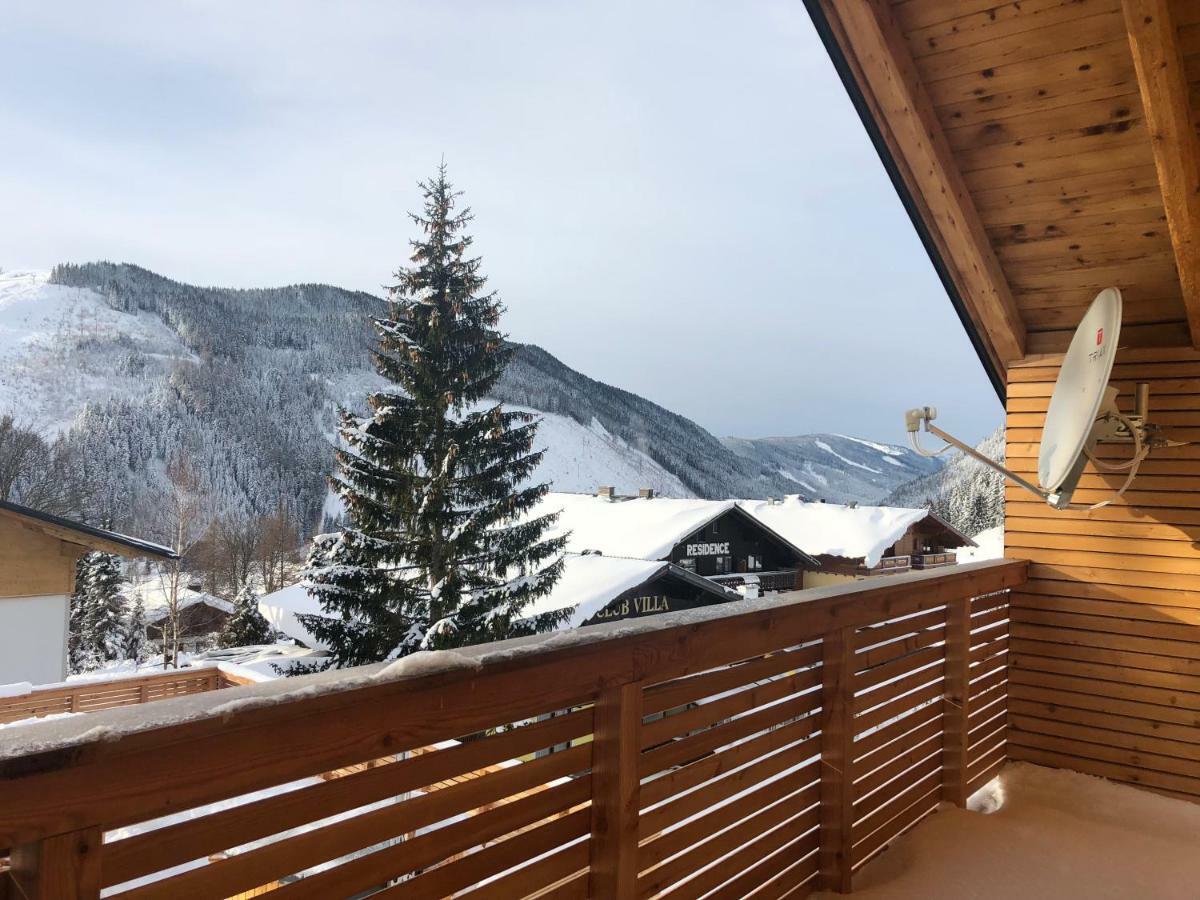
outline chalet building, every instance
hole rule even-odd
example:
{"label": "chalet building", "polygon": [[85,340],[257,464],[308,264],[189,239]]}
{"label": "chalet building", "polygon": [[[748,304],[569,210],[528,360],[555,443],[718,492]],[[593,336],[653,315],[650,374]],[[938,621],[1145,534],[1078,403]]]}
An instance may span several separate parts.
{"label": "chalet building", "polygon": [[[234,606],[231,602],[198,590],[189,588],[181,593],[178,601],[179,648],[186,652],[197,652],[209,648],[233,612]],[[157,605],[146,611],[146,631],[148,640],[161,647],[164,637],[164,631],[169,629],[169,608],[165,605]]]}
{"label": "chalet building", "polygon": [[795,495],[778,500],[740,502],[745,511],[817,558],[818,569],[804,573],[805,588],[871,576],[937,568],[957,564],[956,549],[976,546],[975,542],[929,510],[802,501]]}
{"label": "chalet building", "polygon": [[618,495],[612,487],[602,487],[594,494],[550,492],[530,515],[559,514],[554,533],[568,535],[567,550],[575,554],[594,553],[634,560],[669,562],[689,573],[726,585],[743,589],[747,594],[795,590],[803,585],[803,572],[819,568],[817,559],[741,507],[737,501],[662,498],[645,489],[636,497]]}
{"label": "chalet building", "polygon": [[174,553],[168,548],[72,521],[13,503],[0,500],[0,684],[19,682],[42,684],[62,681],[67,675],[67,646],[70,596],[73,592],[77,559],[89,551],[101,551],[129,557],[174,558]]}

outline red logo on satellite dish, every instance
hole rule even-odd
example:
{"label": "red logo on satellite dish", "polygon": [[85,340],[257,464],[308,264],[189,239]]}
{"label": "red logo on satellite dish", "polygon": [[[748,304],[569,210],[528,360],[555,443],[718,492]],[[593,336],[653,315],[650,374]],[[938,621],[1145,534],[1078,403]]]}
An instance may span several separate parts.
{"label": "red logo on satellite dish", "polygon": [[1104,332],[1103,328],[1098,328],[1096,334],[1096,345],[1099,346],[1103,343],[1103,338]]}

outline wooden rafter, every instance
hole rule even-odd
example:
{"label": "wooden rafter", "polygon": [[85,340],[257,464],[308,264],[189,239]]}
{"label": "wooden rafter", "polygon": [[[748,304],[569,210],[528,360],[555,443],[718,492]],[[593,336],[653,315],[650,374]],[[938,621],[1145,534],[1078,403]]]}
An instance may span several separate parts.
{"label": "wooden rafter", "polygon": [[1167,0],[1124,0],[1123,7],[1146,120],[1152,139],[1153,151],[1193,346],[1200,347],[1200,148],[1192,121],[1184,63]]}
{"label": "wooden rafter", "polygon": [[1001,368],[1025,355],[1026,330],[1007,281],[961,175],[929,99],[920,82],[910,52],[886,4],[877,0],[821,0],[822,8],[881,126],[886,130],[885,138],[972,319],[985,332],[993,358]]}

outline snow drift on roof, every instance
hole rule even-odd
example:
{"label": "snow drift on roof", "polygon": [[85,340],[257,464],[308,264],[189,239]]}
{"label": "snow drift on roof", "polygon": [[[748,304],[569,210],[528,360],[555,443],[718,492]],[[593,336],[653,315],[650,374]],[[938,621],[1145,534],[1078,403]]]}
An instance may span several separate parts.
{"label": "snow drift on roof", "polygon": [[599,550],[606,555],[643,560],[658,560],[666,558],[676,544],[734,506],[736,501],[662,498],[632,498],[611,500],[593,495],[551,492],[531,512],[532,517],[557,512],[561,514],[551,533],[556,535],[570,532],[567,549],[578,554],[586,550]]}
{"label": "snow drift on roof", "polygon": [[591,554],[586,555],[566,554],[562,574],[550,593],[533,601],[522,613],[523,617],[575,607],[571,616],[561,627],[577,627],[597,613],[622,593],[643,584],[668,567],[668,563]]}
{"label": "snow drift on roof", "polygon": [[830,555],[863,560],[869,568],[877,565],[884,552],[905,534],[909,527],[927,516],[929,510],[868,506],[851,507],[834,504],[801,501],[798,496],[790,495],[780,502],[742,500],[738,503],[744,510],[786,539],[811,555]]}
{"label": "snow drift on roof", "polygon": [[303,626],[297,616],[301,614],[321,615],[322,611],[319,602],[309,594],[303,584],[297,583],[260,597],[258,602],[259,610],[272,628],[314,649],[329,650],[328,646],[317,639],[308,629]]}

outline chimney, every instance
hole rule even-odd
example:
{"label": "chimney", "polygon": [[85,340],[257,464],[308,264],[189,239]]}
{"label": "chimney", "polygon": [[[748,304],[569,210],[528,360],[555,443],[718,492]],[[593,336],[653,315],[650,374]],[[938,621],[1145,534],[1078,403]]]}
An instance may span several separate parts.
{"label": "chimney", "polygon": [[614,499],[616,495],[614,486],[599,486],[596,495],[598,497],[610,500]]}
{"label": "chimney", "polygon": [[774,506],[777,502],[775,497],[771,496],[767,496],[767,506]]}
{"label": "chimney", "polygon": [[655,495],[654,489],[645,487],[639,488],[638,496],[642,499],[653,499]]}

